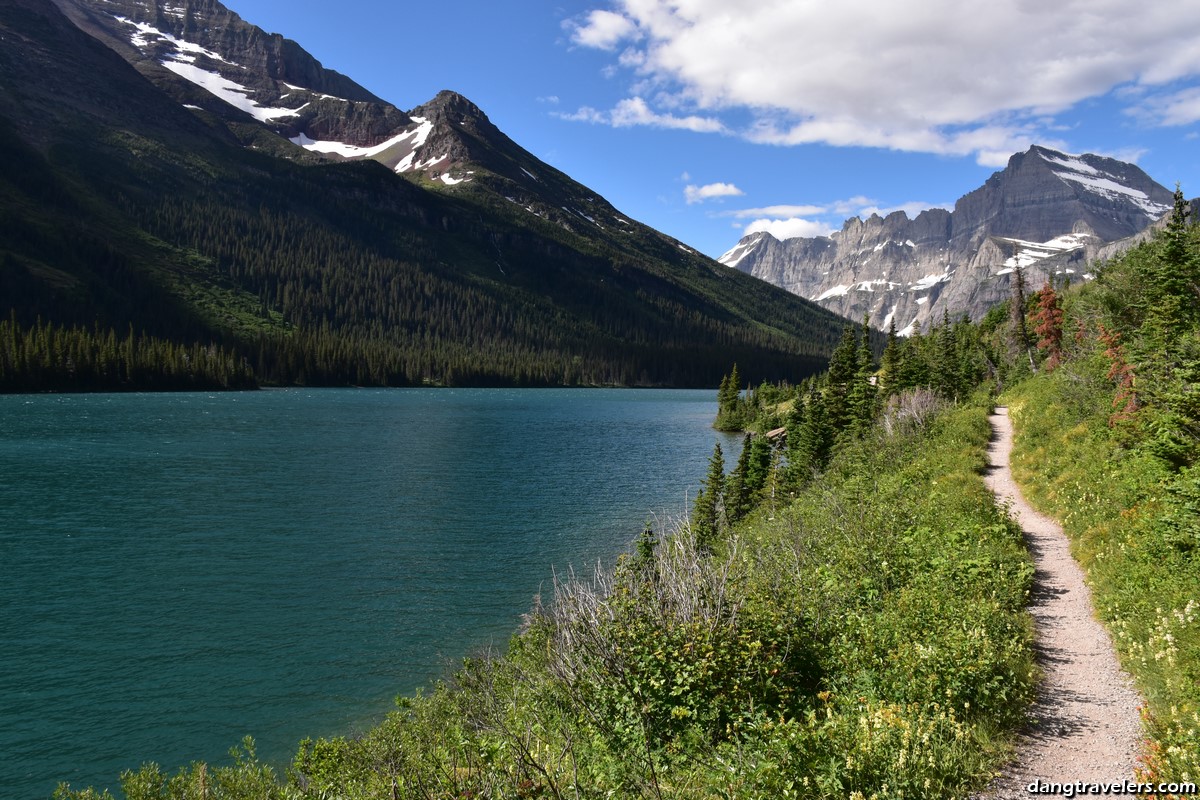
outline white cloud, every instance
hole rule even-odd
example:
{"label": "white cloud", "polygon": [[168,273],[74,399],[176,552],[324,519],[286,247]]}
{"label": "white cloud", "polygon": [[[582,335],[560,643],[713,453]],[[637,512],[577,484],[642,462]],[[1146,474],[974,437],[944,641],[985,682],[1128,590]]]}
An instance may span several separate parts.
{"label": "white cloud", "polygon": [[601,111],[585,105],[575,112],[567,114],[557,114],[560,118],[573,121],[583,121],[596,124],[606,124],[616,127],[646,126],[673,129],[681,129],[705,133],[721,133],[726,132],[724,125],[716,118],[696,115],[680,116],[672,114],[661,114],[654,112],[642,98],[636,97],[620,101],[611,111]]}
{"label": "white cloud", "polygon": [[823,222],[794,217],[784,219],[758,219],[745,226],[743,230],[743,236],[762,231],[768,232],[777,239],[782,240],[791,238],[804,237],[810,238],[830,235],[836,229]]}
{"label": "white cloud", "polygon": [[914,200],[890,206],[880,206],[878,201],[860,195],[849,198],[836,200],[826,204],[780,205],[722,211],[718,215],[738,219],[757,218],[755,224],[764,222],[763,217],[767,217],[772,221],[779,221],[790,218],[824,217],[828,220],[835,219],[840,223],[844,218],[852,216],[868,217],[872,214],[887,215],[896,211],[904,211],[910,218],[914,218],[922,211],[933,208],[952,208],[951,205]]}
{"label": "white cloud", "polygon": [[641,97],[636,97],[620,101],[610,114],[611,124],[615,127],[623,127],[640,125],[691,130],[697,132],[720,132],[725,128],[719,120],[694,115],[681,117],[670,114],[655,114]]}
{"label": "white cloud", "polygon": [[745,193],[735,185],[730,183],[719,182],[702,186],[688,185],[684,188],[684,193],[687,204],[701,203],[707,200],[722,197],[741,196]]}
{"label": "white cloud", "polygon": [[[1065,0],[1053,4],[1017,0],[927,0],[921,3],[866,0],[851,4],[797,3],[784,0],[738,5],[734,14],[725,0],[614,0],[614,11],[592,11],[574,33],[576,43],[612,50],[626,44],[619,60],[645,95],[646,86],[657,86],[687,105],[674,119],[704,119],[691,130],[718,130],[717,115],[731,109],[749,110],[756,122],[740,132],[751,141],[785,145],[819,143],[974,156],[979,163],[994,167],[1035,141],[1053,146],[1045,134],[1057,127],[1053,116],[1087,99],[1121,93],[1160,125],[1182,125],[1200,119],[1200,14],[1182,13],[1178,5],[1127,0]],[[628,124],[660,124],[648,107],[642,116],[609,115]],[[670,108],[656,97],[656,108]]]}
{"label": "white cloud", "polygon": [[879,202],[862,195],[858,195],[853,197],[842,200],[837,200],[830,204],[829,210],[835,213],[843,215],[860,214],[862,209],[876,205]]}
{"label": "white cloud", "polygon": [[1192,87],[1166,95],[1150,97],[1130,109],[1129,113],[1153,124],[1172,127],[1187,125],[1200,121],[1200,87]]}
{"label": "white cloud", "polygon": [[877,202],[862,195],[833,201],[827,204],[781,205],[725,211],[719,212],[717,216],[745,219],[754,217],[753,221],[743,226],[742,236],[765,230],[780,240],[790,238],[828,236],[840,228],[846,218],[854,216],[865,218],[873,214],[885,216],[896,211],[903,211],[910,219],[916,217],[922,211],[933,208],[950,208],[950,205],[911,201],[888,207],[881,207]]}
{"label": "white cloud", "polygon": [[605,10],[592,10],[586,16],[586,21],[567,20],[564,24],[571,32],[572,41],[584,47],[606,50],[613,50],[623,40],[637,36],[638,32],[637,26],[628,18],[620,14]]}
{"label": "white cloud", "polygon": [[552,116],[556,116],[564,120],[586,122],[596,124],[607,124],[609,118],[607,113],[598,110],[589,106],[582,106],[577,111],[569,113],[555,112],[551,112]]}

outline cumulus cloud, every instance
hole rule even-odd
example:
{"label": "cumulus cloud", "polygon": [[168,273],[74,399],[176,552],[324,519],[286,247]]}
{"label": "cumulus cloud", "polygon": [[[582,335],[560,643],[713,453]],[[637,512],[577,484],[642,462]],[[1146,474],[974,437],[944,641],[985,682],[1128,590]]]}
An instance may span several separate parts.
{"label": "cumulus cloud", "polygon": [[909,218],[914,218],[922,211],[933,208],[951,208],[945,204],[911,201],[891,206],[882,206],[876,201],[864,196],[857,196],[849,198],[836,200],[826,204],[780,205],[722,211],[719,216],[753,220],[742,228],[742,236],[765,230],[780,240],[790,238],[827,236],[839,229],[846,218],[851,216],[868,217],[872,214],[885,216],[896,211],[904,211]]}
{"label": "cumulus cloud", "polygon": [[745,226],[743,230],[743,236],[762,231],[766,231],[779,240],[801,237],[809,238],[827,236],[834,232],[835,228],[821,221],[793,217],[785,219],[758,219]]}
{"label": "cumulus cloud", "polygon": [[[738,132],[750,140],[781,145],[819,143],[974,156],[988,166],[1035,141],[1045,143],[1055,115],[1085,100],[1138,88],[1145,114],[1163,125],[1179,125],[1200,119],[1200,15],[1181,13],[1177,5],[1129,0],[1065,0],[1061,2],[930,0],[920,3],[866,0],[851,4],[769,2],[739,5],[733,14],[726,0],[614,0],[613,10],[593,11],[575,29],[573,40],[583,46],[612,50],[624,45],[620,60],[637,85],[664,87],[705,121],[731,109],[748,110],[756,120]],[[647,108],[646,123],[626,116],[627,124],[655,124],[656,113]]]}
{"label": "cumulus cloud", "polygon": [[730,183],[719,182],[702,186],[688,185],[684,188],[684,193],[687,204],[700,203],[710,199],[744,195],[744,192],[735,185]]}
{"label": "cumulus cloud", "polygon": [[612,50],[622,41],[638,34],[638,28],[632,20],[622,14],[597,9],[589,12],[583,20],[568,20],[563,24],[570,30],[572,41],[579,45],[595,49]]}

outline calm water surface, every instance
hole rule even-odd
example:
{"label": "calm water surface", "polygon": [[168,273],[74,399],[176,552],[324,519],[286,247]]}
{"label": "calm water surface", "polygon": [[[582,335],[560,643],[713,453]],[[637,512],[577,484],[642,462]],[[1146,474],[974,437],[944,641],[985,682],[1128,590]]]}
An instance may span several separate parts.
{"label": "calm water surface", "polygon": [[593,564],[625,549],[651,515],[676,515],[702,479],[715,440],[730,452],[738,444],[711,430],[715,392],[594,390],[292,390],[237,394],[0,396],[0,798],[47,798],[59,780],[114,788],[119,770],[154,760],[171,770],[198,758],[218,763],[245,734],[256,738],[260,755],[281,768],[302,737],[354,733],[385,714],[395,698],[446,674],[462,656],[491,644],[503,646],[538,591],[549,592],[552,569]]}

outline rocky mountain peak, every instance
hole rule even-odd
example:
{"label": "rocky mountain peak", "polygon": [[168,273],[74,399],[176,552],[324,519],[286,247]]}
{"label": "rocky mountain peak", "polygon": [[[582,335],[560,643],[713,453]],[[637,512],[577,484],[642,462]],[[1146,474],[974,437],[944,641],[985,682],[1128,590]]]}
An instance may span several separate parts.
{"label": "rocky mountain peak", "polygon": [[237,125],[255,121],[290,140],[302,137],[312,141],[338,141],[358,148],[378,145],[398,129],[412,125],[412,119],[347,77],[325,67],[293,41],[250,24],[216,0],[54,0],[79,27],[109,45],[182,104],[206,111]]}
{"label": "rocky mountain peak", "polygon": [[1017,266],[1030,269],[1029,283],[1074,275],[1084,277],[1085,264],[1107,244],[1136,235],[1171,209],[1172,194],[1134,165],[1094,154],[1073,155],[1036,145],[1011,157],[1006,167],[957,201],[953,210],[928,209],[912,220],[903,212],[848,219],[833,236],[781,241],[762,233],[749,234],[719,260],[858,320],[870,312],[872,323],[885,330],[892,321],[906,334],[924,328],[947,312],[979,319],[990,306],[1008,297],[1011,275]]}
{"label": "rocky mountain peak", "polygon": [[491,127],[491,122],[480,108],[464,96],[452,90],[442,90],[431,100],[409,112],[413,115],[433,118],[440,117],[453,124],[477,126],[481,122]]}

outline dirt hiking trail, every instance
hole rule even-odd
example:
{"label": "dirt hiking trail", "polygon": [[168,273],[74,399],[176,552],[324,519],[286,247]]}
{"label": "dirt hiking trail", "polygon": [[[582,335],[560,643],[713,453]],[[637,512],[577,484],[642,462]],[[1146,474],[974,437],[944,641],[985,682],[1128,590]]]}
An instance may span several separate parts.
{"label": "dirt hiking trail", "polygon": [[1090,593],[1081,570],[1070,554],[1068,541],[1058,523],[1034,511],[1023,498],[1011,475],[1012,426],[1006,408],[1001,407],[989,418],[993,431],[985,482],[1023,530],[1036,567],[1030,606],[1036,629],[1035,656],[1044,676],[1027,727],[1018,740],[1016,758],[979,798],[1032,798],[1026,787],[1031,781],[1099,783],[1132,779],[1142,737],[1138,708],[1143,703],[1128,675],[1119,668],[1109,634],[1095,618]]}

